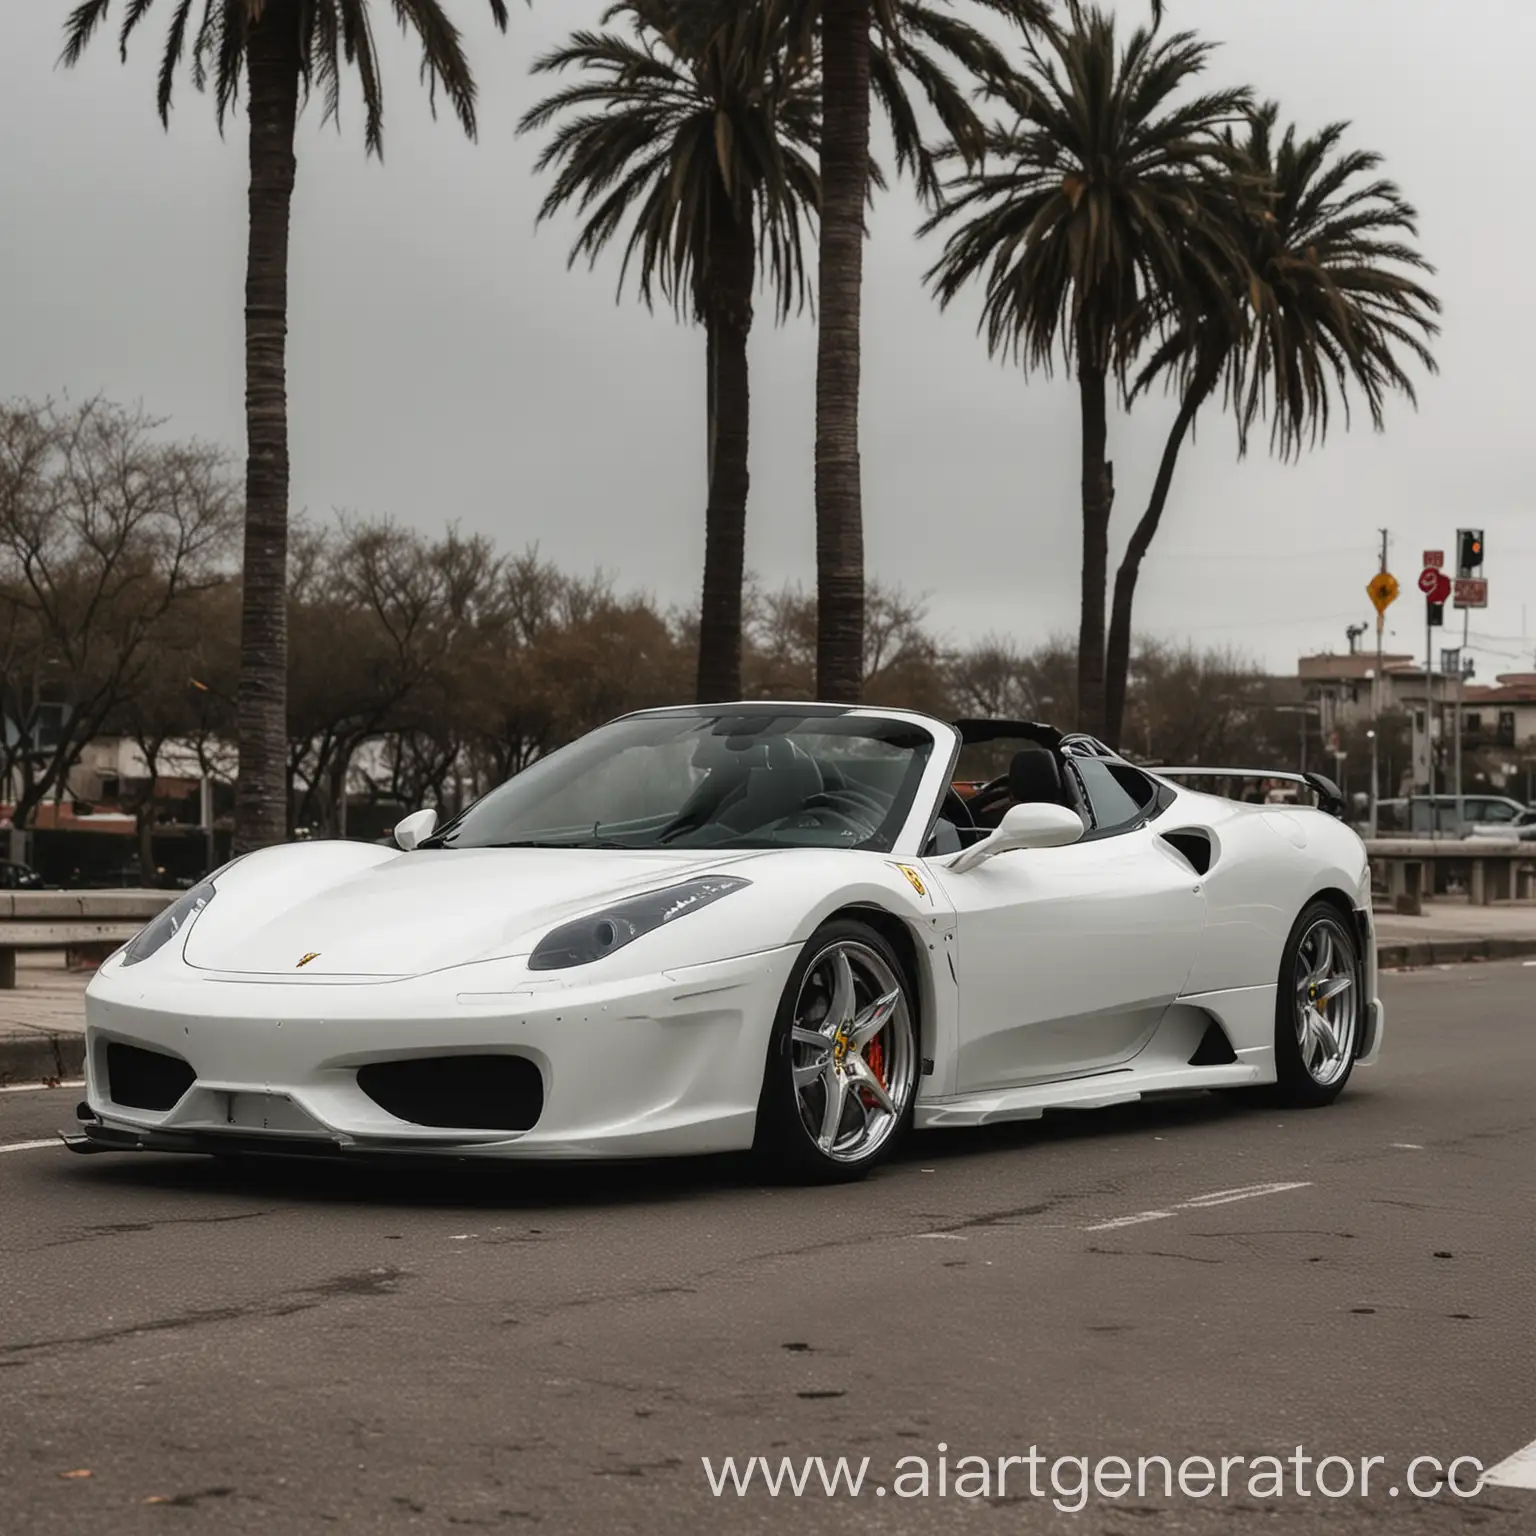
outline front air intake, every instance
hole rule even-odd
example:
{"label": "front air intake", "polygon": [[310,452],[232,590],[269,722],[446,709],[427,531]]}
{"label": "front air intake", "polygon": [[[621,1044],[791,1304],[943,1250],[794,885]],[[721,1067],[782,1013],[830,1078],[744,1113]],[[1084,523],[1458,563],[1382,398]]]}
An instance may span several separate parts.
{"label": "front air intake", "polygon": [[537,1122],[543,1106],[543,1079],[537,1066],[529,1059],[513,1055],[461,1055],[407,1059],[367,1064],[358,1070],[357,1081],[363,1092],[381,1108],[398,1119],[428,1128],[525,1132]]}
{"label": "front air intake", "polygon": [[107,1047],[107,1094],[111,1101],[124,1107],[163,1112],[173,1108],[195,1081],[196,1075],[192,1067],[179,1057],[118,1042],[110,1042]]}

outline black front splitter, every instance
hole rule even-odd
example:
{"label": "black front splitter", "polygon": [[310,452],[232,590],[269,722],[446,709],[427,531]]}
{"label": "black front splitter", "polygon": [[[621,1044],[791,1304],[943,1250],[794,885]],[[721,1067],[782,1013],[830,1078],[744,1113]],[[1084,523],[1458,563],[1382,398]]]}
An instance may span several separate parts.
{"label": "black front splitter", "polygon": [[355,1143],[322,1136],[251,1134],[229,1131],[127,1129],[84,1118],[79,1132],[60,1132],[60,1139],[74,1154],[89,1155],[112,1152],[146,1152],[361,1162],[375,1160],[399,1164],[412,1159],[440,1163],[445,1155],[459,1154],[464,1161],[472,1160],[463,1141],[414,1139],[406,1144]]}

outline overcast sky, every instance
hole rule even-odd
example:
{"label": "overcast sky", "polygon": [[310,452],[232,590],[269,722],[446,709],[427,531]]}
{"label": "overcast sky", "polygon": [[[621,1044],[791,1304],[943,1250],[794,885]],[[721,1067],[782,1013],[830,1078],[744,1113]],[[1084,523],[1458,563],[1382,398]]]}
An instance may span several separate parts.
{"label": "overcast sky", "polygon": [[[526,72],[534,55],[600,13],[602,0],[540,0],[499,37],[476,2],[458,0],[482,92],[480,144],[468,145],[450,119],[432,123],[409,50],[376,8],[387,57],[386,163],[364,160],[355,101],[338,136],[312,106],[301,123],[293,231],[289,373],[295,511],[388,514],[430,529],[452,521],[584,571],[597,564],[666,602],[693,600],[703,557],[703,334],[615,295],[616,265],[565,270],[570,225],[535,226],[534,146],[512,130],[538,89]],[[1528,0],[1169,0],[1172,18],[1223,42],[1212,78],[1249,83],[1307,129],[1346,117],[1415,204],[1445,310],[1440,377],[1424,382],[1419,412],[1394,402],[1384,437],[1358,425],[1295,465],[1236,459],[1230,423],[1212,415],[1188,450],[1138,595],[1138,627],[1156,636],[1231,645],[1287,671],[1299,653],[1344,648],[1345,626],[1372,616],[1364,592],[1384,525],[1405,595],[1389,613],[1388,648],[1423,651],[1423,603],[1412,587],[1424,548],[1450,546],[1459,523],[1486,527],[1492,606],[1472,619],[1480,679],[1531,664],[1536,650],[1536,534],[1531,513],[1536,306],[1529,303],[1536,143],[1529,87],[1536,9]],[[246,187],[244,119],[218,138],[210,102],[181,80],[169,134],[153,112],[156,55],[172,0],[162,0],[123,66],[106,35],[76,71],[57,69],[63,0],[9,0],[0,82],[0,397],[101,391],[169,417],[175,431],[243,446],[242,298]],[[937,248],[916,242],[917,204],[903,187],[880,198],[867,255],[863,451],[869,572],[928,596],[933,624],[956,641],[997,630],[1031,642],[1075,627],[1078,588],[1077,417],[1073,390],[988,361],[969,306],[941,316],[920,283]],[[814,579],[812,484],[814,333],[809,319],[755,333],[749,564],[767,583]],[[1157,399],[1113,423],[1117,551],[1144,500],[1171,408]]]}

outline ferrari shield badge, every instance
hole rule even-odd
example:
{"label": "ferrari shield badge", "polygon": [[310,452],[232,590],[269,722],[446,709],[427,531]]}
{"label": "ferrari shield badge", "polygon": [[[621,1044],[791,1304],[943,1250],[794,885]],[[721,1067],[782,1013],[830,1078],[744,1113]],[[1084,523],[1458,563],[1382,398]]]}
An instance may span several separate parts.
{"label": "ferrari shield badge", "polygon": [[909,883],[919,896],[927,897],[926,886],[919,872],[911,866],[904,864],[897,864],[896,867]]}
{"label": "ferrari shield badge", "polygon": [[308,952],[297,963],[296,968],[303,968],[315,959],[319,957],[319,952]]}

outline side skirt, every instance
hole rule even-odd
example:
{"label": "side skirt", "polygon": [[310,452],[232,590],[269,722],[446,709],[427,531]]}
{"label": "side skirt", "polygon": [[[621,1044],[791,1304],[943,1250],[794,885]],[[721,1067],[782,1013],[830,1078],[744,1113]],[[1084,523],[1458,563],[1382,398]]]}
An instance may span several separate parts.
{"label": "side skirt", "polygon": [[[1151,1039],[1136,1057],[1117,1068],[1073,1078],[926,1100],[916,1104],[914,1123],[916,1129],[972,1126],[1038,1118],[1051,1109],[1088,1110],[1135,1102],[1149,1094],[1264,1085],[1275,1081],[1273,1042],[1276,988],[1269,985],[1182,997],[1168,1008]],[[1188,1063],[1213,1021],[1229,1040],[1235,1060],[1222,1065],[1192,1066]]]}

